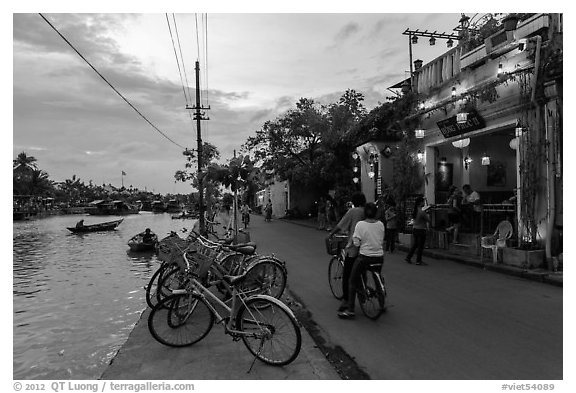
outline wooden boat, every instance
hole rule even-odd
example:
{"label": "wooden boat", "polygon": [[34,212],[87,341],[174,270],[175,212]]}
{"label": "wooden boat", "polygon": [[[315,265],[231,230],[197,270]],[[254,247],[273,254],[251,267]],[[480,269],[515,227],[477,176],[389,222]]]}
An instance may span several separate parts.
{"label": "wooden boat", "polygon": [[88,214],[93,215],[118,215],[139,214],[139,208],[135,206],[125,203],[124,201],[118,200],[107,202],[103,200],[98,200],[90,203],[92,207],[88,210]]}
{"label": "wooden boat", "polygon": [[152,238],[152,242],[144,242],[143,239],[144,231],[134,236],[128,241],[128,245],[132,251],[151,251],[155,249],[155,246],[158,241],[158,237],[155,233],[151,232]]}
{"label": "wooden boat", "polygon": [[112,221],[94,224],[86,225],[79,227],[67,227],[67,229],[74,233],[84,233],[89,232],[106,231],[110,231],[115,229],[124,220],[122,219]]}

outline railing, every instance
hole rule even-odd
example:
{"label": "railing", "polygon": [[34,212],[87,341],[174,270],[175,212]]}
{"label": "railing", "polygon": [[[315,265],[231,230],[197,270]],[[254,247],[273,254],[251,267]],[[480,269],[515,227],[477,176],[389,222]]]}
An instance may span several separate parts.
{"label": "railing", "polygon": [[441,56],[423,66],[415,72],[414,77],[415,79],[414,84],[419,93],[426,93],[433,88],[441,85],[446,81],[452,78],[456,75],[460,73],[461,69],[460,64],[460,60],[462,48],[460,47],[455,47]]}

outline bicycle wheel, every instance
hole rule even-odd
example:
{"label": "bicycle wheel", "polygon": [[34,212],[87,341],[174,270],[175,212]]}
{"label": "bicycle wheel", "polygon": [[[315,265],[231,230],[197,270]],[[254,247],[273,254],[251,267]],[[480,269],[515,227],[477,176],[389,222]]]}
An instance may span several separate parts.
{"label": "bicycle wheel", "polygon": [[156,300],[158,304],[165,298],[172,294],[172,290],[183,288],[187,278],[186,273],[177,266],[173,265],[161,276],[157,286],[156,295]]}
{"label": "bicycle wheel", "polygon": [[361,287],[358,296],[360,307],[365,315],[369,318],[375,320],[385,311],[385,306],[386,294],[385,289],[381,287],[377,272],[371,271],[366,271],[363,275]]}
{"label": "bicycle wheel", "polygon": [[167,263],[163,263],[156,271],[152,276],[146,288],[146,302],[150,308],[154,308],[158,302],[157,291],[158,285],[159,283],[170,269],[171,269],[171,265]]}
{"label": "bicycle wheel", "polygon": [[276,299],[266,296],[256,296],[248,299],[238,312],[236,320],[236,329],[243,332],[242,339],[249,351],[260,360],[270,365],[279,366],[288,364],[294,360],[300,352],[302,339],[299,324],[288,307]]}
{"label": "bicycle wheel", "polygon": [[345,284],[343,281],[343,273],[344,269],[343,262],[335,255],[330,261],[328,269],[328,273],[329,285],[332,293],[335,298],[339,300],[343,298],[343,285]]}
{"label": "bicycle wheel", "polygon": [[264,294],[279,299],[282,295],[286,286],[286,272],[283,266],[279,263],[273,260],[259,260],[247,268],[245,279],[239,284],[238,289],[245,293],[252,295],[255,294]]}
{"label": "bicycle wheel", "polygon": [[201,340],[208,334],[212,327],[214,322],[214,316],[212,312],[206,304],[204,299],[196,295],[186,293],[168,296],[152,310],[148,318],[148,328],[153,337],[159,342],[165,345],[175,347],[182,347],[191,345]]}

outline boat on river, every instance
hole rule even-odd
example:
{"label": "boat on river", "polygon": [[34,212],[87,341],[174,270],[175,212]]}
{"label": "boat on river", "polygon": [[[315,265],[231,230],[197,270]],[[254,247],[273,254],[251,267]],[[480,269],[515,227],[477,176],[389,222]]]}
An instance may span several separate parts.
{"label": "boat on river", "polygon": [[156,234],[150,231],[151,237],[150,241],[144,241],[145,232],[141,232],[130,239],[127,243],[131,250],[132,251],[153,251],[158,241],[158,238]]}
{"label": "boat on river", "polygon": [[67,227],[67,229],[74,233],[84,233],[88,232],[107,231],[115,230],[122,222],[124,220],[122,219],[106,222],[94,224],[84,225],[77,227]]}
{"label": "boat on river", "polygon": [[110,201],[98,200],[90,203],[91,207],[87,212],[91,215],[118,215],[139,214],[139,208],[120,200]]}

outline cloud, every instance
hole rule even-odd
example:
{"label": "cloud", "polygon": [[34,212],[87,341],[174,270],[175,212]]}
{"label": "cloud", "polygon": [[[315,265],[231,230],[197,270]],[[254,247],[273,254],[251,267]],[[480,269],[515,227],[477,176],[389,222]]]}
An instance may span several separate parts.
{"label": "cloud", "polygon": [[335,39],[337,42],[346,40],[353,36],[354,35],[360,30],[360,26],[356,23],[354,22],[350,22],[340,29],[340,30],[336,35]]}

